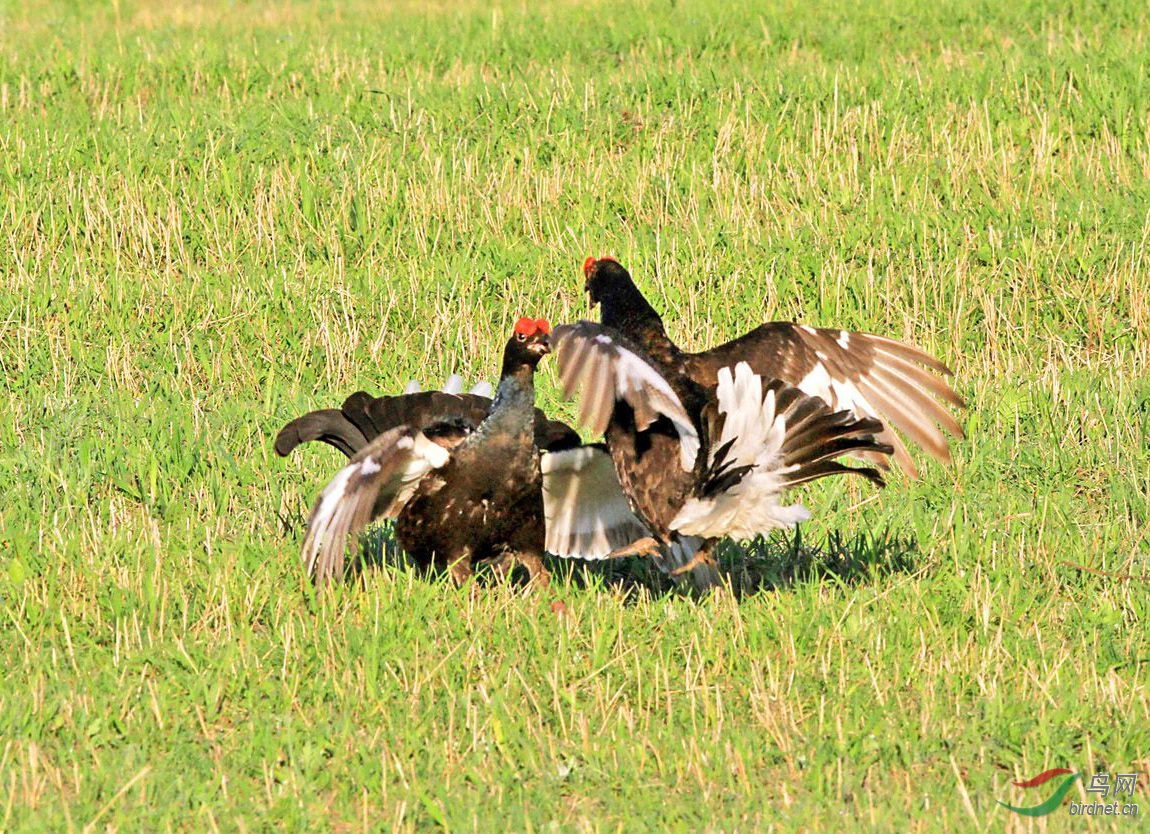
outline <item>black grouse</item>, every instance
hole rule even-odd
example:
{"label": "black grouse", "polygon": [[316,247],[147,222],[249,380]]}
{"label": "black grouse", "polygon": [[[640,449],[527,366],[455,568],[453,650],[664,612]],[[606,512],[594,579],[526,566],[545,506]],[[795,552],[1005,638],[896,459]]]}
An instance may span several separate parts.
{"label": "black grouse", "polygon": [[[742,361],[762,377],[779,379],[825,401],[834,409],[849,409],[858,416],[878,418],[885,424],[877,439],[894,447],[894,460],[912,477],[917,477],[917,469],[896,429],[943,463],[952,459],[944,431],[957,438],[964,437],[958,422],[940,402],[961,408],[965,403],[940,375],[951,376],[953,371],[937,359],[916,348],[882,336],[838,329],[819,329],[791,322],[772,321],[722,345],[697,353],[683,351],[669,339],[661,318],[638,289],[628,271],[610,256],[598,259],[588,258],[584,264],[587,291],[592,305],[599,303],[602,323],[619,331],[638,346],[662,368],[687,377],[707,389],[716,385],[719,371]],[[885,457],[875,462],[886,465]]]}
{"label": "black grouse", "polygon": [[468,579],[476,562],[489,561],[503,571],[516,562],[525,566],[532,578],[547,582],[540,557],[545,549],[564,557],[596,559],[644,534],[645,529],[629,509],[604,449],[582,444],[573,429],[534,408],[534,371],[549,346],[547,321],[522,318],[505,348],[501,376],[494,400],[480,395],[431,391],[376,398],[357,391],[338,409],[314,411],[287,424],[277,436],[275,451],[285,456],[302,443],[319,439],[352,458],[325,489],[312,510],[302,554],[308,572],[319,585],[343,574],[347,542],[375,518],[394,518],[396,540],[417,564],[448,570],[458,583]]}
{"label": "black grouse", "polygon": [[604,432],[618,478],[636,513],[651,534],[615,551],[612,555],[652,555],[659,567],[674,577],[688,573],[696,588],[703,591],[722,581],[709,551],[720,537],[748,538],[810,518],[802,504],[784,506],[779,499],[787,488],[830,475],[856,473],[882,487],[883,481],[876,469],[850,467],[833,460],[845,453],[880,458],[893,451],[874,437],[882,428],[880,421],[830,409],[823,401],[779,380],[765,380],[744,362],[719,371],[715,386],[702,386],[673,365],[664,365],[612,328],[585,321],[555,328],[553,339],[565,393],[581,392],[581,421],[594,432]]}
{"label": "black grouse", "polygon": [[882,485],[874,469],[853,470],[831,460],[846,453],[885,468],[890,454],[911,474],[916,472],[903,443],[889,426],[901,430],[941,460],[950,460],[946,440],[936,423],[955,436],[963,435],[956,421],[933,397],[961,406],[962,400],[934,373],[950,373],[944,365],[921,351],[879,336],[813,328],[784,322],[767,324],[734,341],[702,353],[683,352],[667,336],[661,318],[636,287],[628,272],[613,258],[586,259],[584,271],[591,304],[600,304],[602,326],[584,322],[556,329],[553,339],[567,395],[582,387],[582,421],[594,431],[604,431],[619,479],[635,510],[656,537],[622,550],[653,552],[671,573],[690,571],[696,586],[706,588],[719,580],[709,552],[717,536],[741,537],[802,519],[807,511],[777,512],[777,491],[790,484],[844,471],[855,471]]}

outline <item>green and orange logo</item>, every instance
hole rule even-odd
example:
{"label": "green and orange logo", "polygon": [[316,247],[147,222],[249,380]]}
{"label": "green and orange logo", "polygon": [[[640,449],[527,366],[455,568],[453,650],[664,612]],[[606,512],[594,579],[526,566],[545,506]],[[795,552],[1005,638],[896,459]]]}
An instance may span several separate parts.
{"label": "green and orange logo", "polygon": [[1011,783],[1017,787],[1027,789],[1035,788],[1043,785],[1057,777],[1069,774],[1046,800],[1037,805],[1026,807],[1014,806],[996,799],[998,804],[1018,814],[1033,817],[1045,816],[1059,807],[1074,783],[1081,776],[1081,772],[1073,772],[1065,768],[1055,768],[1043,772],[1030,779]]}

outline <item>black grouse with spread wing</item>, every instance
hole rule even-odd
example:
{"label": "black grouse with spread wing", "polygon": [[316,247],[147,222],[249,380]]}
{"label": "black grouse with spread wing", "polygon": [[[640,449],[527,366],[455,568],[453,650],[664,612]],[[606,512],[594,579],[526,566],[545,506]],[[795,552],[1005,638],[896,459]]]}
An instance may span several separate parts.
{"label": "black grouse with spread wing", "polygon": [[[834,474],[858,473],[880,486],[884,483],[876,469],[851,467],[833,460],[845,453],[884,463],[893,447],[875,437],[884,429],[880,420],[831,406],[768,371],[760,371],[740,358],[700,373],[694,355],[681,352],[667,338],[657,314],[634,288],[624,269],[612,260],[589,261],[585,266],[592,301],[602,303],[603,325],[585,322],[557,327],[552,338],[566,395],[581,392],[581,421],[594,432],[603,432],[622,488],[652,535],[616,552],[651,554],[672,576],[689,572],[696,587],[705,589],[721,581],[709,552],[719,537],[748,538],[810,517],[801,505],[782,506],[780,496],[790,486]],[[622,278],[634,292],[618,292]]]}
{"label": "black grouse with spread wing", "polygon": [[[319,441],[336,448],[350,458],[359,452],[379,435],[400,425],[409,425],[420,429],[437,424],[443,424],[442,432],[453,423],[474,428],[488,416],[492,403],[491,396],[475,393],[483,388],[478,385],[469,393],[449,392],[454,376],[443,391],[411,391],[399,395],[374,397],[362,390],[349,396],[339,409],[324,409],[310,412],[289,422],[277,435],[274,448],[278,455],[286,456],[303,443]],[[573,448],[581,444],[579,435],[565,423],[547,418],[537,407],[534,411],[534,442],[541,450],[554,451]]]}
{"label": "black grouse with spread wing", "polygon": [[505,349],[501,378],[493,401],[485,396],[432,391],[374,398],[362,392],[350,396],[341,408],[311,412],[285,425],[275,440],[276,452],[285,456],[302,443],[317,440],[333,446],[352,458],[322,493],[311,514],[302,555],[309,573],[319,585],[343,574],[347,542],[375,518],[394,518],[396,539],[417,564],[449,569],[458,583],[469,577],[475,563],[488,560],[504,568],[517,561],[545,582],[541,556],[545,548],[560,556],[595,559],[643,534],[645,529],[630,511],[605,452],[600,447],[582,445],[577,434],[565,424],[547,419],[534,405],[534,369],[548,349],[548,324],[543,320],[520,319]]}
{"label": "black grouse with spread wing", "polygon": [[[586,288],[592,304],[600,304],[602,323],[619,331],[662,367],[671,368],[707,389],[715,386],[720,369],[745,361],[754,373],[783,381],[825,401],[834,409],[848,409],[860,417],[878,418],[884,425],[877,439],[894,447],[894,460],[913,478],[918,473],[899,432],[944,463],[951,460],[946,433],[961,439],[962,429],[943,403],[962,408],[964,400],[941,378],[952,373],[941,361],[914,347],[878,335],[834,329],[818,329],[790,322],[768,322],[729,342],[699,353],[684,352],[669,339],[661,318],[632,281],[630,273],[611,257],[585,261]],[[875,462],[884,467],[887,461],[880,456]]]}

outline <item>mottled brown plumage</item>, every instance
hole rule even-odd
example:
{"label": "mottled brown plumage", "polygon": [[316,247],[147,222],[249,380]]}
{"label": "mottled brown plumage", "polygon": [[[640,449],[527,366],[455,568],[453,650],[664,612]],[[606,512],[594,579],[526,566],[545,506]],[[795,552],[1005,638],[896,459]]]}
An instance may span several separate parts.
{"label": "mottled brown plumage", "polygon": [[[544,320],[521,319],[505,349],[500,382],[493,401],[482,396],[424,392],[376,398],[357,392],[339,409],[315,411],[289,423],[277,436],[276,449],[282,456],[311,439],[327,443],[352,457],[321,494],[310,515],[303,553],[308,572],[319,585],[343,575],[347,543],[374,518],[394,518],[396,539],[417,564],[448,570],[458,582],[469,577],[474,564],[488,560],[503,568],[518,561],[543,582],[547,578],[541,560],[545,545],[559,556],[596,559],[644,530],[629,509],[602,449],[582,445],[576,433],[561,422],[548,420],[534,405],[534,368],[548,349],[548,326]],[[547,459],[541,470],[540,453]]]}

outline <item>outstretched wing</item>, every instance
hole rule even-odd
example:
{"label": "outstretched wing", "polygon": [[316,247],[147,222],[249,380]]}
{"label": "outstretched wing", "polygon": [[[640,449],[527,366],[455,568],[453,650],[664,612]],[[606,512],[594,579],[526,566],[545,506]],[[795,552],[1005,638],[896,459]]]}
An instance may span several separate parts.
{"label": "outstretched wing", "polygon": [[603,559],[613,551],[650,534],[647,528],[633,513],[619,483],[611,458],[604,449],[596,446],[584,446],[558,452],[543,453],[541,460],[547,550],[560,557],[593,560]]}
{"label": "outstretched wing", "polygon": [[708,468],[700,485],[669,525],[682,534],[709,538],[727,536],[740,540],[806,520],[811,514],[800,504],[782,505],[781,494],[790,486],[834,474],[860,474],[880,486],[884,484],[876,469],[849,467],[833,459],[844,454],[890,455],[892,448],[875,440],[882,424],[873,418],[859,419],[847,410],[833,411],[822,401],[776,379],[766,384],[745,362],[739,362],[733,373],[729,367],[718,371],[716,401],[707,424],[709,455]]}
{"label": "outstretched wing", "polygon": [[893,447],[895,460],[913,478],[918,472],[902,440],[892,429],[902,433],[940,461],[949,462],[951,457],[946,433],[961,439],[964,432],[944,404],[961,408],[964,402],[943,378],[953,373],[939,360],[916,348],[882,336],[831,329],[819,329],[787,322],[767,323],[735,340],[690,357],[688,367],[693,378],[702,385],[715,385],[720,370],[742,361],[765,379],[777,378],[827,402],[833,410],[848,409],[857,416],[877,418],[886,423],[877,439]]}
{"label": "outstretched wing", "polygon": [[605,431],[617,401],[625,402],[634,412],[637,429],[643,430],[661,416],[669,419],[679,436],[681,464],[684,470],[692,470],[699,448],[699,437],[692,420],[669,383],[644,356],[641,350],[613,329],[585,321],[559,326],[552,331],[551,341],[557,360],[565,396],[569,398],[578,390],[580,399],[580,422],[597,436]]}
{"label": "outstretched wing", "polygon": [[306,571],[319,585],[343,574],[348,539],[354,536],[375,518],[395,517],[411,497],[421,479],[433,469],[442,467],[450,457],[449,451],[412,427],[400,426],[381,434],[354,456],[349,464],[339,471],[323,491],[312,509],[302,553]]}
{"label": "outstretched wing", "polygon": [[[303,443],[318,440],[336,448],[349,457],[360,451],[377,436],[402,424],[421,430],[436,423],[451,422],[475,429],[486,417],[491,407],[490,386],[482,382],[465,395],[440,391],[409,391],[401,395],[374,397],[361,390],[348,397],[339,409],[326,409],[310,412],[288,423],[277,435],[274,448],[279,456],[286,456]],[[540,409],[535,410],[535,443],[546,450],[569,448],[580,445],[580,438],[573,429],[560,421],[550,420]],[[456,387],[450,378],[444,387]]]}

